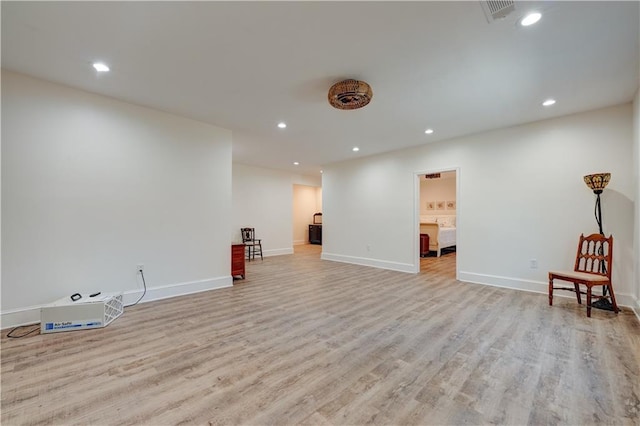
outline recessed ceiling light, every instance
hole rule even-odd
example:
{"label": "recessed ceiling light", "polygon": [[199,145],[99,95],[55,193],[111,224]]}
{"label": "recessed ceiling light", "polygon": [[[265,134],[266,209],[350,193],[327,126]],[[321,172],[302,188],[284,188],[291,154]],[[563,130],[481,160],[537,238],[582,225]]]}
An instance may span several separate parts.
{"label": "recessed ceiling light", "polygon": [[296,161],[292,163],[297,166],[297,165],[301,164],[300,163]]}
{"label": "recessed ceiling light", "polygon": [[352,150],[353,152],[357,152],[359,151],[359,147],[353,147]]}
{"label": "recessed ceiling light", "polygon": [[97,62],[93,64],[93,67],[99,72],[107,72],[110,70],[108,66],[103,63],[101,63]]}
{"label": "recessed ceiling light", "polygon": [[287,127],[286,123],[282,122],[281,122],[279,123],[278,123],[277,127],[283,129]]}
{"label": "recessed ceiling light", "polygon": [[320,173],[323,174],[323,170],[320,170]]}
{"label": "recessed ceiling light", "polygon": [[426,129],[425,132],[425,134],[431,134],[435,131],[432,129]]}
{"label": "recessed ceiling light", "polygon": [[532,12],[523,17],[520,21],[520,25],[523,26],[528,26],[532,25],[536,23],[540,20],[542,15],[540,13],[536,12]]}
{"label": "recessed ceiling light", "polygon": [[553,105],[557,102],[556,101],[555,99],[547,99],[541,104],[546,107],[549,106]]}

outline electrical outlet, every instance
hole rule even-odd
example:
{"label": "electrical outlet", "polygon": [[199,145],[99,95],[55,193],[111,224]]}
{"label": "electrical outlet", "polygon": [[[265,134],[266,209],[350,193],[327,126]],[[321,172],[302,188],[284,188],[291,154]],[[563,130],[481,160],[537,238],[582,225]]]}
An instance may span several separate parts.
{"label": "electrical outlet", "polygon": [[531,259],[530,262],[530,269],[537,269],[538,267],[538,263],[537,259]]}
{"label": "electrical outlet", "polygon": [[144,265],[142,264],[137,264],[136,271],[138,273],[142,272],[144,269]]}

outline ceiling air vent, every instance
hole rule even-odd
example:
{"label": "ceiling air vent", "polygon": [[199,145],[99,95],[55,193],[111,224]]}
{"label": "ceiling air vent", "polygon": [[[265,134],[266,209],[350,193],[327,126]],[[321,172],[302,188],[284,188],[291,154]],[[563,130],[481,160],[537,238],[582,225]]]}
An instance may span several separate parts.
{"label": "ceiling air vent", "polygon": [[502,19],[508,15],[515,10],[515,0],[488,0],[486,1],[480,1],[482,8],[489,23],[495,20]]}

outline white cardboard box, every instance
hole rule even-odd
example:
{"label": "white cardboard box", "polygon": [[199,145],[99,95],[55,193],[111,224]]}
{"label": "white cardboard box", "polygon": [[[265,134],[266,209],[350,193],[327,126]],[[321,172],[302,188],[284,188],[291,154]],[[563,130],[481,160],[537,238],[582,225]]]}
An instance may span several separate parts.
{"label": "white cardboard box", "polygon": [[99,328],[105,327],[122,314],[124,309],[122,293],[103,293],[91,298],[88,294],[83,294],[81,298],[75,301],[68,297],[63,298],[41,308],[41,334],[48,333]]}

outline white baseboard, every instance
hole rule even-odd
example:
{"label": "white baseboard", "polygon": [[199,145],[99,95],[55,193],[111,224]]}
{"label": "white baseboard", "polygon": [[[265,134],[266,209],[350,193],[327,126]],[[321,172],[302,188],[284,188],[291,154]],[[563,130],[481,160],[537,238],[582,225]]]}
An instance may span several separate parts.
{"label": "white baseboard", "polygon": [[4,329],[19,326],[32,324],[40,322],[40,310],[42,306],[28,306],[30,307],[21,308],[2,312],[0,315],[0,329]]}
{"label": "white baseboard", "polygon": [[640,322],[640,300],[634,298],[635,303],[632,308],[638,319]]}
{"label": "white baseboard", "polygon": [[[163,299],[206,291],[229,287],[233,286],[233,280],[231,276],[214,278],[184,283],[180,283],[148,288],[144,297],[139,303],[144,303]],[[40,322],[40,310],[44,305],[40,305],[6,311],[0,313],[0,327],[3,329]],[[143,293],[143,289],[138,289],[123,292],[123,301],[125,306],[135,303]]]}
{"label": "white baseboard", "polygon": [[294,247],[296,245],[303,245],[308,244],[308,241],[306,240],[294,240],[293,243]]}
{"label": "white baseboard", "polygon": [[[233,286],[233,281],[231,276],[216,278],[149,288],[145,296],[140,303],[144,303],[169,298]],[[459,271],[458,279],[465,282],[546,294],[548,290],[548,283],[515,278],[481,274]],[[321,258],[325,260],[341,262],[392,270],[401,272],[414,273],[414,265],[373,259],[332,254],[323,252]],[[6,311],[0,313],[0,328],[4,329],[22,325],[32,324],[40,322],[40,310],[43,305],[39,305]],[[635,299],[632,295],[616,293],[616,298],[619,305],[631,308],[640,322],[640,300]],[[129,305],[135,302],[143,293],[142,289],[123,292],[124,304]],[[292,254],[294,249],[279,249],[277,250],[265,251],[265,256]],[[558,296],[565,297],[560,293]]]}
{"label": "white baseboard", "polygon": [[[544,282],[508,277],[480,274],[460,271],[458,275],[458,280],[466,282],[519,290],[544,294],[548,294],[548,282]],[[623,306],[631,308],[635,310],[634,306],[639,306],[636,300],[629,294],[615,292],[616,301],[619,306]],[[572,297],[569,293],[565,294],[559,293],[557,297]],[[556,297],[555,291],[553,296]],[[638,315],[637,310],[635,315]]]}
{"label": "white baseboard", "polygon": [[375,259],[341,255],[328,253],[323,251],[321,257],[322,260],[326,260],[372,267],[410,273],[416,273],[414,264],[400,263],[399,262],[383,261]]}
{"label": "white baseboard", "polygon": [[293,247],[289,247],[287,248],[275,249],[267,250],[263,250],[263,256],[266,257],[293,254],[294,252]]}

